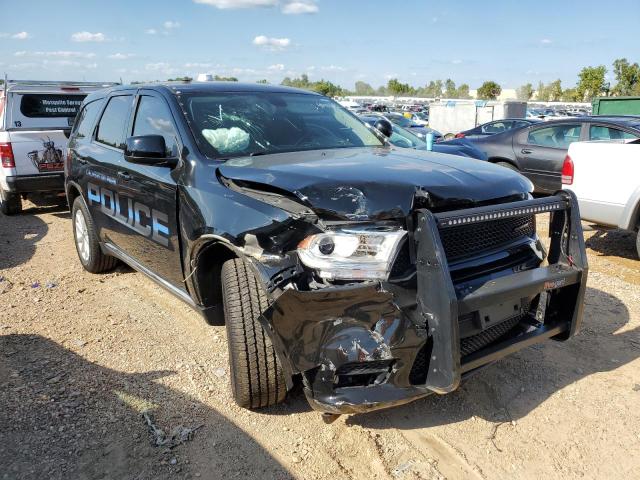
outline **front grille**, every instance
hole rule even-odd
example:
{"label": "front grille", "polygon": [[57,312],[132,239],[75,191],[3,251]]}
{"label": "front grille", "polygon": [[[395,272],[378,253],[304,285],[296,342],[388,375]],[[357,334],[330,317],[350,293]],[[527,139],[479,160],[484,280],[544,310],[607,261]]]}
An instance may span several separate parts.
{"label": "front grille", "polygon": [[477,223],[456,226],[440,230],[441,239],[448,261],[451,262],[495,248],[526,236],[534,237],[536,228],[534,214],[526,216],[510,218],[504,218]]}
{"label": "front grille", "polygon": [[518,315],[504,321],[497,325],[491,327],[475,335],[462,339],[460,343],[460,349],[461,357],[464,357],[485,347],[504,335],[520,323],[524,315]]}

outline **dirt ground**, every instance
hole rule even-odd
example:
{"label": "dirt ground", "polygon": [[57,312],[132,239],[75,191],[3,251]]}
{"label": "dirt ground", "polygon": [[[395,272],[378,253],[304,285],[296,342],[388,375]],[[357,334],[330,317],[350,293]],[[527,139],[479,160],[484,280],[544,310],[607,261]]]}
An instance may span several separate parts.
{"label": "dirt ground", "polygon": [[[623,232],[586,231],[591,266],[583,331],[566,343],[549,342],[522,351],[483,370],[451,395],[430,397],[399,408],[342,418],[326,426],[317,412],[311,411],[301,391],[294,391],[283,406],[253,412],[237,408],[231,399],[224,327],[208,327],[199,315],[139,274],[123,266],[111,273],[95,276],[82,270],[73,245],[69,212],[60,208],[37,208],[28,204],[25,213],[15,217],[0,218],[0,479],[127,479],[202,478],[395,479],[436,478],[463,479],[640,478],[640,263],[635,255],[634,237]],[[142,411],[150,412],[149,421],[163,432],[152,435]]]}

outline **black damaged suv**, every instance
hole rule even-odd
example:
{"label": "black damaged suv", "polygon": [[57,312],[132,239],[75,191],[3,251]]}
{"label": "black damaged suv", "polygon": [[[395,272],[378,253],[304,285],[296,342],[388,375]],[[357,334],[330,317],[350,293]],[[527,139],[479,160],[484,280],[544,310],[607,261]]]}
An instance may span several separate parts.
{"label": "black damaged suv", "polygon": [[[580,329],[587,265],[577,204],[571,191],[533,200],[531,183],[521,175],[498,166],[446,154],[397,149],[332,100],[310,92],[281,87],[234,83],[189,83],[115,87],[86,97],[70,137],[66,166],[66,190],[72,214],[75,243],[82,266],[93,273],[108,270],[121,260],[143,273],[198,310],[210,324],[227,324],[233,394],[239,406],[262,407],[280,402],[299,377],[311,406],[324,413],[352,413],[401,404],[433,392],[446,393],[456,389],[462,378],[512,352],[547,339],[566,340]],[[536,234],[536,214],[550,213],[550,247],[547,253]]]}

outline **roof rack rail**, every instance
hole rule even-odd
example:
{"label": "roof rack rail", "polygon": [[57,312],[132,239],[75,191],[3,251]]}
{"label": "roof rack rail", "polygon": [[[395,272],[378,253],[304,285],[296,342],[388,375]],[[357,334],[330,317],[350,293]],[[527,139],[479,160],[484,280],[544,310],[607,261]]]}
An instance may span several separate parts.
{"label": "roof rack rail", "polygon": [[117,82],[96,82],[74,81],[53,81],[31,80],[24,80],[6,79],[5,84],[7,87],[16,85],[23,86],[53,86],[76,87],[105,87],[103,88],[119,85],[121,84]]}

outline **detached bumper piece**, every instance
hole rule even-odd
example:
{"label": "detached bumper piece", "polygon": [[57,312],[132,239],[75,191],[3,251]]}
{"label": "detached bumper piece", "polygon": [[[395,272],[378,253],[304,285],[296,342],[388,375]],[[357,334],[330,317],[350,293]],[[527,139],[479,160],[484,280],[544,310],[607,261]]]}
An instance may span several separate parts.
{"label": "detached bumper piece", "polygon": [[[418,302],[434,342],[428,369],[423,373],[426,387],[437,393],[448,393],[457,388],[463,375],[523,348],[548,339],[565,340],[577,333],[581,326],[588,267],[577,201],[572,192],[563,191],[552,197],[436,214],[424,210],[418,214],[418,226],[415,231],[418,285]],[[551,240],[547,265],[502,276],[463,291],[454,289],[439,232],[460,225],[488,222],[503,218],[515,218],[550,212],[551,218],[549,229]],[[481,333],[468,337],[461,335],[461,324],[471,318],[483,327]]]}
{"label": "detached bumper piece", "polygon": [[[576,198],[565,190],[552,197],[435,214],[427,210],[416,210],[408,238],[411,261],[415,266],[414,274],[397,281],[344,285],[309,291],[286,290],[260,318],[270,333],[288,379],[297,373],[302,375],[305,393],[313,408],[329,414],[356,413],[399,405],[433,393],[446,393],[455,390],[464,376],[513,352],[547,339],[566,340],[580,329],[587,276],[587,262]],[[470,242],[482,252],[465,257],[465,249],[456,244],[453,230],[462,226],[463,231],[494,232],[504,243],[498,245],[493,237]],[[530,232],[535,223],[534,215],[551,213],[550,229],[551,244],[545,265],[541,247]],[[486,262],[502,267],[487,269]]]}

